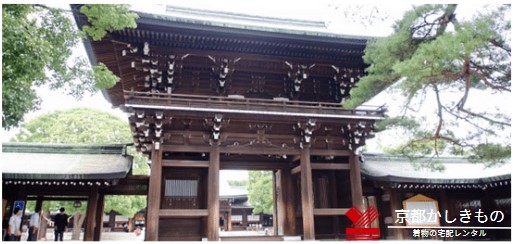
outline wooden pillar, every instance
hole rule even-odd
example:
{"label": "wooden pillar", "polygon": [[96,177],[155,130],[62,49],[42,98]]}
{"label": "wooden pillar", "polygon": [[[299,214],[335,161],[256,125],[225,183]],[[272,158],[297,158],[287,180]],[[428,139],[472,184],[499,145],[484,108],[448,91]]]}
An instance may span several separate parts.
{"label": "wooden pillar", "polygon": [[34,210],[39,209],[41,210],[42,209],[43,199],[43,195],[38,195],[36,199],[36,205]]}
{"label": "wooden pillar", "polygon": [[229,208],[227,222],[227,227],[228,225],[227,229],[228,231],[232,231],[232,207],[230,206]]}
{"label": "wooden pillar", "polygon": [[96,241],[100,241],[101,239],[101,235],[103,227],[103,225],[104,205],[105,196],[104,194],[100,194],[98,200],[98,205],[96,215],[95,217],[96,221],[96,225],[94,229],[94,235],[93,240]]}
{"label": "wooden pillar", "polygon": [[[388,188],[388,191],[387,191],[390,195],[390,211],[392,219],[393,225],[395,226],[399,226],[403,225],[399,223],[395,223],[396,217],[396,210],[399,210],[403,209],[401,196],[400,195],[397,191],[399,191],[396,189]],[[402,231],[402,229],[393,229],[393,235],[395,240],[402,240],[404,239]]]}
{"label": "wooden pillar", "polygon": [[364,211],[365,210],[363,202],[363,197],[362,185],[360,169],[359,155],[351,155],[350,157],[349,155],[350,171],[350,177],[351,189],[352,201],[353,205],[362,211]]}
{"label": "wooden pillar", "polygon": [[[366,208],[370,207],[374,207],[373,208],[379,211],[377,203],[377,200],[375,196],[368,196],[367,198],[366,196],[368,207]],[[379,218],[375,219],[377,220],[372,221],[371,225],[370,223],[370,228],[378,228],[380,227],[379,222]]]}
{"label": "wooden pillar", "polygon": [[[42,220],[43,213],[42,209],[43,199],[43,195],[38,195],[36,201],[35,211],[39,209],[41,211],[40,220]],[[40,223],[38,227],[38,231],[36,236],[36,240],[40,240],[40,239],[43,234],[43,231],[42,233],[41,228],[42,222],[46,222],[44,221],[40,221]]]}
{"label": "wooden pillar", "polygon": [[149,181],[148,196],[147,216],[146,221],[146,241],[158,241],[159,219],[159,214],[161,198],[162,167],[162,145],[157,150],[154,145],[152,150],[151,159],[152,163],[151,166],[151,173]]}
{"label": "wooden pillar", "polygon": [[[338,208],[338,193],[336,181],[336,171],[332,170],[329,175],[329,180],[331,195],[331,208]],[[336,238],[340,238],[343,232],[341,231],[340,227],[339,216],[333,216],[333,230],[335,237]]]}
{"label": "wooden pillar", "polygon": [[296,199],[293,188],[294,186],[294,182],[293,177],[290,170],[286,169],[281,169],[281,183],[280,183],[282,190],[282,197],[284,205],[284,222],[283,227],[284,235],[289,236],[296,235],[296,215],[295,211],[296,205],[295,199]]}
{"label": "wooden pillar", "polygon": [[277,178],[277,172],[276,170],[272,172],[273,182],[273,220],[272,218],[273,224],[273,230],[274,236],[278,235],[278,190],[276,186],[277,186],[278,179]]}
{"label": "wooden pillar", "polygon": [[208,219],[207,223],[208,235],[208,241],[219,241],[219,183],[220,159],[220,152],[219,146],[215,144],[211,147],[210,154],[210,161],[208,175],[208,183],[209,181],[208,190],[208,200],[207,204],[208,208]]}
{"label": "wooden pillar", "polygon": [[116,212],[113,210],[112,209],[110,213],[109,211],[109,218],[108,223],[109,221],[109,226],[110,228],[114,228],[116,225]]}
{"label": "wooden pillar", "polygon": [[277,228],[274,226],[275,235],[284,235],[285,223],[286,216],[285,199],[283,187],[284,187],[282,184],[283,180],[281,176],[283,171],[286,169],[282,169],[275,172],[274,173],[274,188],[276,200],[274,202],[276,203],[274,203],[276,207],[274,211],[276,218],[275,220],[274,218],[274,224],[277,224]]}
{"label": "wooden pillar", "polygon": [[[447,193],[445,189],[441,189],[438,193],[439,193],[439,197],[438,206],[440,210],[440,212],[445,212],[445,210],[450,210],[448,214],[456,214],[450,212],[451,211],[448,202]],[[449,226],[446,221],[440,221],[440,225],[443,226]],[[457,216],[459,216],[459,213],[457,213]],[[449,219],[451,219],[450,216]]]}
{"label": "wooden pillar", "polygon": [[97,186],[92,186],[88,197],[88,201],[86,217],[86,225],[84,235],[84,241],[93,241],[94,237],[95,220],[97,208],[98,207],[99,191],[99,187]]}
{"label": "wooden pillar", "polygon": [[247,209],[244,209],[242,215],[242,226],[245,227],[246,230],[248,226],[249,228],[248,221],[248,216]]}
{"label": "wooden pillar", "polygon": [[310,158],[310,149],[308,145],[304,145],[301,156],[301,188],[302,208],[303,226],[303,230],[304,240],[315,240],[314,219],[314,207],[312,175],[311,165]]}
{"label": "wooden pillar", "polygon": [[[20,185],[17,192],[15,193],[16,197],[13,201],[11,205],[12,206],[13,206],[11,209],[11,214],[10,212],[9,215],[12,214],[12,211],[14,211],[14,202],[17,201],[23,201],[24,203],[24,209],[19,210],[22,211],[22,216],[25,216],[25,214],[27,206],[27,186],[25,185]],[[21,229],[21,226],[20,227]]]}

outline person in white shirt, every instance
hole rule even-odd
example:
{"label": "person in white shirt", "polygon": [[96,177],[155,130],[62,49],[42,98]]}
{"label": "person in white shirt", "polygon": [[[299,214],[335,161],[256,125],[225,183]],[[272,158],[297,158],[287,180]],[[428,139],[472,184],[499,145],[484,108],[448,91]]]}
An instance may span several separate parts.
{"label": "person in white shirt", "polygon": [[136,236],[135,240],[138,241],[144,241],[145,239],[145,232],[144,228],[143,228],[139,226],[137,227],[136,228],[134,232]]}
{"label": "person in white shirt", "polygon": [[21,218],[22,212],[20,208],[15,208],[12,216],[10,217],[9,222],[8,230],[7,231],[8,241],[20,241],[21,233],[20,229],[21,223]]}
{"label": "person in white shirt", "polygon": [[35,213],[31,216],[29,223],[28,237],[27,241],[37,241],[38,231],[39,231],[40,221],[41,209],[36,209]]}

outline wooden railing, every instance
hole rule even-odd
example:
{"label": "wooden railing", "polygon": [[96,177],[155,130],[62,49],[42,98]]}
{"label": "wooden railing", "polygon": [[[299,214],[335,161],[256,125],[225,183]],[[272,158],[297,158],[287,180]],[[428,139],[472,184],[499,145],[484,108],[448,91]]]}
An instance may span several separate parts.
{"label": "wooden railing", "polygon": [[232,109],[245,110],[255,110],[283,112],[302,113],[331,114],[340,114],[365,116],[384,117],[386,109],[381,107],[363,106],[359,109],[344,109],[342,105],[338,103],[299,101],[295,100],[287,101],[268,99],[242,98],[215,96],[204,96],[194,95],[176,94],[154,93],[146,92],[124,91],[124,96],[126,101],[131,104],[158,105],[170,106],[171,105],[192,108]]}

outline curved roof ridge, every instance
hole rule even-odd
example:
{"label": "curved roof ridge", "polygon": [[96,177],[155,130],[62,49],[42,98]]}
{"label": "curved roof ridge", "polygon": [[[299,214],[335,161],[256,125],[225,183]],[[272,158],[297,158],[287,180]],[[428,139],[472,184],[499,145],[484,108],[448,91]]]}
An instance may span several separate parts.
{"label": "curved roof ridge", "polygon": [[125,150],[126,146],[131,144],[76,144],[54,143],[44,143],[22,142],[10,142],[6,143],[2,143],[2,153],[48,153],[71,154],[125,154]]}
{"label": "curved roof ridge", "polygon": [[394,161],[398,163],[400,162],[405,163],[428,161],[433,160],[444,160],[448,161],[449,160],[454,161],[451,163],[471,163],[467,158],[459,156],[447,155],[446,156],[432,157],[423,156],[418,158],[416,158],[412,161],[409,160],[409,158],[403,156],[397,155],[388,154],[372,153],[363,153],[363,155],[367,160],[372,161],[385,161],[390,162],[396,160],[402,159],[402,161]]}
{"label": "curved roof ridge", "polygon": [[[234,16],[237,19],[228,18],[233,16],[231,12],[222,12],[206,10],[207,11],[217,13],[225,13],[222,18],[218,18],[200,17],[200,14],[194,15],[167,13],[154,13],[135,11],[141,18],[136,22],[145,22],[153,24],[158,24],[153,21],[157,20],[187,24],[192,24],[210,27],[220,27],[246,30],[288,34],[293,35],[297,35],[314,36],[330,38],[360,40],[366,41],[375,38],[374,36],[362,36],[342,34],[329,31],[322,22],[313,22],[309,25],[311,21],[279,18],[254,16],[249,15],[247,20],[243,21],[240,16],[238,21],[238,15]],[[194,10],[199,13],[205,10]],[[275,20],[279,21],[278,23],[272,22]],[[262,24],[266,22],[269,25]]]}
{"label": "curved roof ridge", "polygon": [[219,11],[203,9],[199,9],[170,5],[166,5],[166,14],[176,13],[188,15],[194,18],[199,18],[204,19],[207,17],[217,17],[230,19],[235,20],[254,21],[258,24],[263,22],[267,22],[277,24],[283,24],[303,26],[308,26],[320,28],[327,28],[326,23],[323,21],[309,20],[289,18],[284,18],[249,14],[225,11]]}

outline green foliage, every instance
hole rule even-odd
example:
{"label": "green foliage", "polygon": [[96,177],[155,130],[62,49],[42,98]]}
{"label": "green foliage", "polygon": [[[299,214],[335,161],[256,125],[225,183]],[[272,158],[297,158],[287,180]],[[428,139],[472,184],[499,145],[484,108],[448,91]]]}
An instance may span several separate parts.
{"label": "green foliage", "polygon": [[474,154],[469,157],[469,160],[473,162],[486,164],[487,166],[491,166],[508,162],[511,156],[511,146],[502,145],[498,144],[481,144],[474,148]]}
{"label": "green foliage", "polygon": [[415,120],[403,117],[393,117],[391,118],[387,118],[383,120],[377,122],[375,127],[378,132],[382,131],[396,127],[400,127],[409,130],[415,130],[419,128],[420,124]]}
{"label": "green foliage", "polygon": [[[57,111],[42,115],[24,124],[18,134],[11,140],[17,142],[50,143],[81,144],[111,144],[116,143],[123,144],[132,142],[132,136],[127,122],[109,113],[89,108],[76,108],[65,111]],[[146,206],[146,197],[142,196],[117,196],[112,198],[106,198],[105,211],[108,212],[113,209],[118,212],[128,217],[132,217],[135,212],[142,209]],[[146,162],[146,158],[140,154],[135,152],[134,148],[130,147],[127,154],[134,155],[133,174],[138,174],[149,175],[149,168]],[[57,205],[63,206],[67,209],[73,209],[73,202],[58,202],[49,206],[50,210]]]}
{"label": "green foliage", "polygon": [[[412,139],[396,147],[392,148],[386,148],[384,152],[391,154],[399,154],[409,158],[417,158],[417,156],[428,155],[432,154],[436,150],[442,153],[447,145],[447,141],[440,139],[425,139],[431,137],[430,132],[425,132],[417,131],[416,139]],[[424,138],[422,139],[417,139],[419,138]]]}
{"label": "green foliage", "polygon": [[248,185],[248,181],[246,180],[228,180],[227,182],[229,186],[239,187],[240,186],[246,186]]}
{"label": "green foliage", "polygon": [[113,210],[124,216],[131,218],[140,210],[146,207],[147,201],[146,196],[131,196],[119,195],[111,196],[105,196],[105,204],[104,213],[108,213]]}
{"label": "green foliage", "polygon": [[98,41],[102,39],[107,33],[117,30],[122,30],[126,28],[136,28],[136,24],[135,20],[140,16],[134,13],[129,13],[129,5],[94,4],[92,5],[85,5],[80,8],[80,12],[84,14],[88,17],[88,22],[92,25],[85,25],[82,30],[87,33],[94,41]]}
{"label": "green foliage", "polygon": [[85,144],[131,143],[132,139],[127,123],[119,118],[109,113],[90,108],[75,108],[65,111],[56,111],[42,115],[24,124],[20,131],[12,140],[22,142],[47,143]]}
{"label": "green foliage", "polygon": [[[10,129],[19,125],[25,114],[38,109],[39,99],[35,91],[36,87],[46,84],[52,89],[63,89],[67,93],[79,99],[87,92],[91,92],[112,87],[117,81],[111,73],[107,73],[101,64],[92,71],[88,62],[82,58],[73,58],[72,51],[81,39],[81,35],[70,16],[65,11],[41,5],[17,4],[2,4],[2,11],[2,111],[2,125],[4,129]],[[128,7],[124,5],[84,5],[85,13],[88,18],[94,20],[95,38],[101,38],[108,32],[126,27],[135,28],[134,18],[138,17],[128,11]],[[101,37],[100,33],[101,28],[106,28]]]}
{"label": "green foliage", "polygon": [[[394,26],[395,33],[385,38],[380,38],[369,41],[365,50],[364,61],[368,64],[367,75],[360,80],[357,87],[351,91],[351,98],[343,103],[345,108],[355,108],[389,87],[396,89],[405,97],[406,101],[402,108],[402,116],[388,119],[377,124],[378,131],[394,128],[404,128],[406,143],[388,151],[412,156],[437,155],[444,153],[469,154],[481,159],[496,162],[501,159],[492,157],[491,151],[506,152],[505,147],[487,142],[500,137],[511,124],[511,115],[492,110],[481,112],[482,108],[472,107],[466,102],[475,99],[483,99],[473,95],[485,90],[491,94],[511,92],[511,26],[509,17],[511,5],[499,5],[487,6],[471,18],[463,19],[457,13],[458,5],[420,5],[407,12]],[[417,113],[421,106],[430,104],[433,108],[435,120],[423,118]],[[466,135],[459,135],[452,129],[458,127],[474,128]],[[498,153],[498,157],[509,157],[508,153]],[[435,99],[426,100],[430,96]]]}
{"label": "green foliage", "polygon": [[273,177],[272,172],[268,171],[249,171],[248,190],[248,200],[250,204],[253,208],[253,213],[256,214],[262,213],[269,214],[273,214]]}
{"label": "green foliage", "polygon": [[[132,142],[132,136],[127,122],[109,113],[95,109],[87,108],[76,108],[64,111],[56,111],[42,115],[24,124],[19,132],[10,140],[16,142],[51,143],[78,144],[105,144],[118,143],[123,144]],[[136,164],[134,165],[133,174],[149,175],[149,170],[146,158],[140,154],[135,152],[134,147],[128,147],[128,154],[133,155]]]}
{"label": "green foliage", "polygon": [[[76,212],[82,213],[86,213],[87,209],[87,201],[81,201],[81,207],[77,208],[74,207],[74,201],[55,201],[49,200],[51,201],[43,201],[42,208],[45,211],[56,212],[62,207],[64,207],[67,214],[70,215]],[[27,201],[26,206],[26,210],[30,210],[31,212],[35,211],[36,201]]]}
{"label": "green foliage", "polygon": [[[370,41],[367,45],[365,52],[364,61],[370,65],[367,69],[368,75],[361,79],[358,87],[352,90],[351,94],[352,98],[345,103],[346,108],[354,108],[371,98],[400,79],[405,78],[402,82],[401,89],[411,96],[425,85],[431,83],[447,83],[458,80],[448,75],[462,71],[464,59],[473,54],[485,58],[488,53],[486,49],[490,44],[491,40],[498,39],[501,44],[509,45],[497,31],[502,32],[509,31],[509,21],[503,25],[502,12],[507,11],[503,5],[496,11],[477,17],[472,21],[455,24],[455,32],[447,32],[437,31],[436,27],[446,29],[451,22],[438,21],[427,23],[427,19],[435,19],[441,15],[449,14],[449,18],[454,18],[452,6],[438,5],[422,5],[406,13],[403,19],[395,25],[396,32],[389,37]],[[508,57],[506,55],[497,57],[504,63]],[[501,71],[505,72],[508,67],[501,67]]]}
{"label": "green foliage", "polygon": [[120,79],[120,78],[113,74],[103,63],[99,63],[99,64],[93,67],[93,71],[97,86],[100,89],[107,89],[113,87]]}

